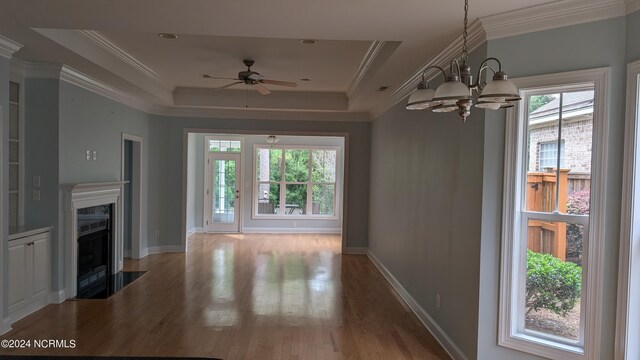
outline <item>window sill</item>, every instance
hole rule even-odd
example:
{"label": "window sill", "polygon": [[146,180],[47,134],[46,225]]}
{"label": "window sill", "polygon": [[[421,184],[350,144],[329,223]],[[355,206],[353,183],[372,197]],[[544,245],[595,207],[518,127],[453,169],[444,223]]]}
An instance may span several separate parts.
{"label": "window sill", "polygon": [[555,360],[583,360],[587,359],[584,348],[553,341],[551,340],[522,333],[519,333],[499,340],[498,345],[504,347],[535,355]]}

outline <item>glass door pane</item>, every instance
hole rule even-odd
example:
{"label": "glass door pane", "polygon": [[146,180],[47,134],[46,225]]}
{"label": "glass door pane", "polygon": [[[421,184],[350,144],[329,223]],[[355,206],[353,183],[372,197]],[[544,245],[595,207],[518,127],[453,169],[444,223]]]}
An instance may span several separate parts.
{"label": "glass door pane", "polygon": [[236,205],[236,160],[214,160],[213,188],[212,217],[211,221],[214,223],[233,223],[237,220],[235,211]]}

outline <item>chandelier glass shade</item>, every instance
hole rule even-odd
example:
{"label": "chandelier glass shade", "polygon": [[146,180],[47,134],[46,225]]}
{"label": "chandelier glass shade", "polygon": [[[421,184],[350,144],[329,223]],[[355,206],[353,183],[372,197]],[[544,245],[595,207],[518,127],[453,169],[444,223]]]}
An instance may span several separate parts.
{"label": "chandelier glass shade", "polygon": [[[406,110],[419,110],[430,109],[434,112],[450,112],[457,111],[464,121],[471,112],[471,107],[475,103],[475,107],[494,110],[511,107],[521,100],[518,90],[514,83],[509,80],[507,74],[502,71],[502,64],[497,58],[491,57],[484,60],[481,64],[474,84],[471,68],[468,64],[467,40],[468,34],[468,0],[465,0],[465,6],[462,55],[460,60],[456,59],[451,60],[449,75],[443,68],[434,65],[426,67],[422,74],[422,79],[417,88],[410,96],[406,106]],[[443,75],[445,80],[435,91],[431,89],[424,76],[429,69],[438,69]],[[493,78],[487,83],[480,83],[482,72],[493,71]],[[489,64],[493,62],[497,63],[497,70]]]}

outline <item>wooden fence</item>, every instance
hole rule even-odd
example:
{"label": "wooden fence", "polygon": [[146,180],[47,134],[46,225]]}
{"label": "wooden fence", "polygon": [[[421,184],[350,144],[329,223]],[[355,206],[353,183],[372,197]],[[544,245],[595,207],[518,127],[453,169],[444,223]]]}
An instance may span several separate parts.
{"label": "wooden fence", "polygon": [[[566,213],[568,189],[568,174],[570,170],[566,169],[560,169],[560,182],[556,181],[556,176],[555,169],[546,169],[546,172],[527,172],[526,201],[526,211],[552,212],[555,211],[556,195],[556,186],[559,186],[559,194],[558,211]],[[566,223],[537,220],[530,220],[528,224],[528,248],[533,251],[540,253],[548,253],[564,261],[566,258]]]}

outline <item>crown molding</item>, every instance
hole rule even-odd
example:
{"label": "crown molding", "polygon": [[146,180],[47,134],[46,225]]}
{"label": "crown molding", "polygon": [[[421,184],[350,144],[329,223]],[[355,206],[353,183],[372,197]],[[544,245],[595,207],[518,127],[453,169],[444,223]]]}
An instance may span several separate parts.
{"label": "crown molding", "polygon": [[91,30],[78,30],[76,31],[117,58],[130,66],[152,80],[162,85],[162,78],[153,70],[132,55],[103,34],[97,31]]}
{"label": "crown molding", "polygon": [[231,109],[227,108],[176,107],[153,105],[147,113],[156,115],[179,117],[231,119],[279,120],[298,121],[319,121],[368,122],[372,120],[368,113],[362,112],[334,111],[292,111],[268,109],[246,108]]}
{"label": "crown molding", "polygon": [[63,65],[60,72],[60,80],[71,84],[118,102],[144,112],[149,112],[151,107],[145,102],[133,96],[99,81],[70,67]]}
{"label": "crown molding", "polygon": [[374,62],[374,61],[384,46],[386,41],[379,41],[375,40],[377,41],[372,41],[362,60],[350,85],[347,91],[347,96],[350,98],[353,94],[369,70]]}
{"label": "crown molding", "polygon": [[0,35],[0,56],[9,59],[11,59],[14,53],[21,49],[23,45],[10,39]]}
{"label": "crown molding", "polygon": [[627,15],[629,9],[633,8],[633,3],[637,7],[637,0],[564,0],[486,17],[480,19],[486,33],[487,40],[491,40],[574,25]]}
{"label": "crown molding", "polygon": [[629,14],[633,13],[634,12],[640,10],[640,0],[627,0],[626,3],[626,13]]}
{"label": "crown molding", "polygon": [[11,60],[11,69],[12,73],[24,78],[53,79],[59,79],[62,68],[62,65],[58,64],[42,63],[32,63],[14,57]]}
{"label": "crown molding", "polygon": [[[371,112],[373,120],[401,101],[414,91],[421,80],[424,73],[426,80],[430,81],[441,73],[433,68],[425,72],[425,69],[431,66],[439,66],[445,68],[449,66],[451,59],[458,58],[462,51],[463,41],[463,35],[461,34],[439,53],[434,57],[425,63],[406,80],[393,91],[388,102],[375,109]],[[477,19],[469,26],[468,37],[468,51],[471,52],[477,48],[486,41],[484,30],[480,23]]]}

